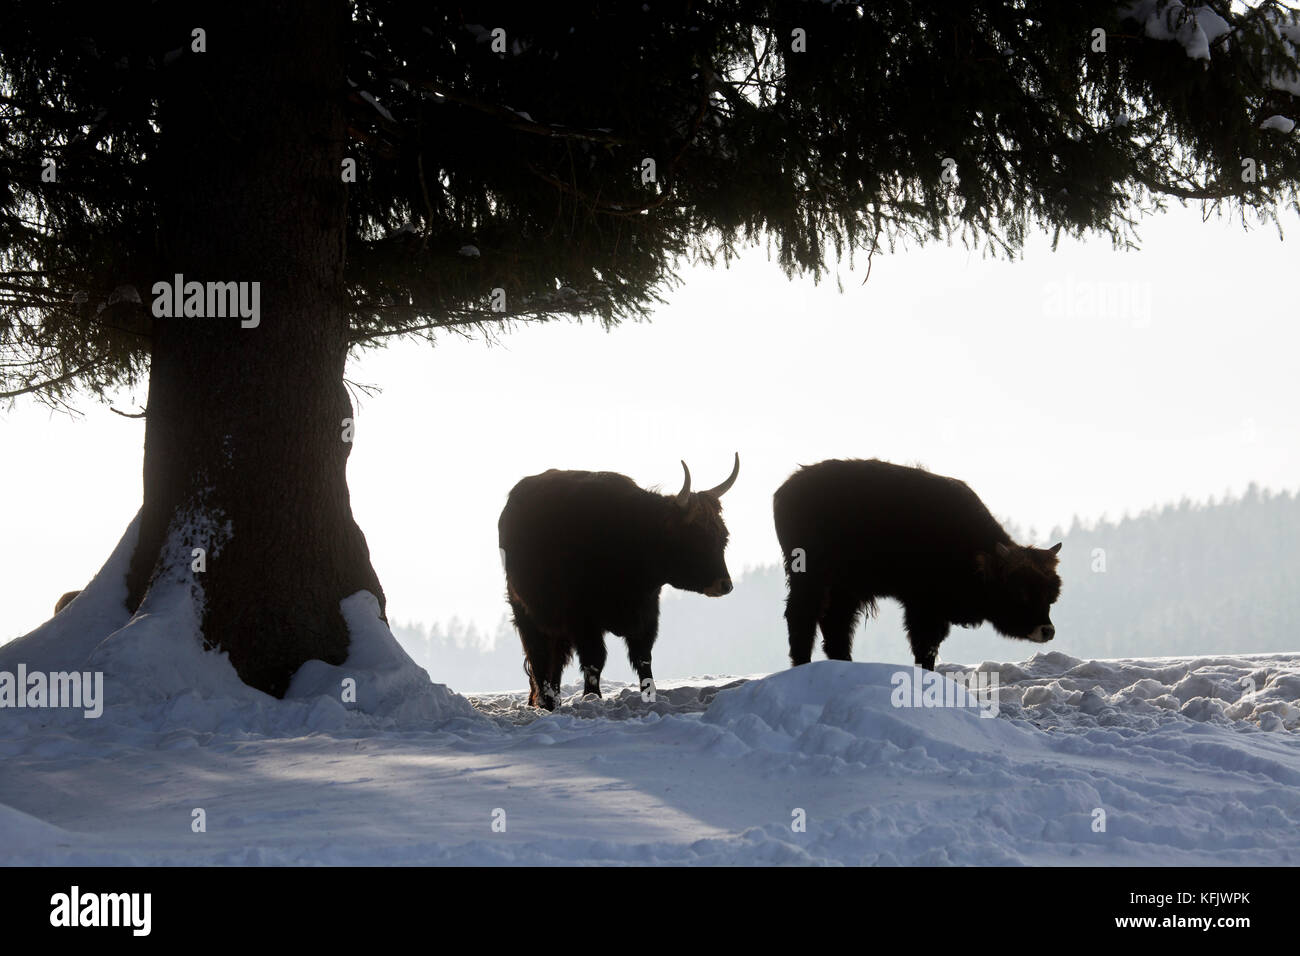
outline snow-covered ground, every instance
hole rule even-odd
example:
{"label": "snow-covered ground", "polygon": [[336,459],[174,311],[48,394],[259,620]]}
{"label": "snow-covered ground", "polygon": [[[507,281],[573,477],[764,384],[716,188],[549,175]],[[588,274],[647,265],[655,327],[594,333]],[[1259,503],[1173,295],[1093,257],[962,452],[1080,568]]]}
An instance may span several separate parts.
{"label": "snow-covered ground", "polygon": [[[0,671],[78,669],[104,673],[104,714],[90,720],[74,709],[0,708],[0,862],[15,864],[498,864],[643,863],[687,864],[1300,864],[1300,654],[1084,662],[1052,652],[1019,663],[979,665],[999,680],[996,717],[975,706],[899,707],[895,684],[913,673],[893,665],[823,661],[764,677],[664,682],[652,704],[631,687],[607,685],[604,700],[580,700],[573,685],[560,711],[545,716],[527,707],[523,693],[466,699],[431,681],[397,646],[364,592],[343,602],[353,637],[353,654],[342,668],[313,663],[301,670],[285,700],[274,700],[239,683],[224,655],[199,650],[185,581],[153,595],[129,624],[122,608],[121,568],[134,538],[131,531],[98,578],[70,607],[33,634],[0,647]],[[346,678],[356,681],[357,704],[340,700]]]}

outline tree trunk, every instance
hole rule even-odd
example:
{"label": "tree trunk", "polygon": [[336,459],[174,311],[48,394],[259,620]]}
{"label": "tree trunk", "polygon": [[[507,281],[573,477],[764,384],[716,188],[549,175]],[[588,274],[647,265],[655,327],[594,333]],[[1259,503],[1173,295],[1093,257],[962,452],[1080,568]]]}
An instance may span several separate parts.
{"label": "tree trunk", "polygon": [[[343,425],[353,412],[343,381],[348,323],[342,306],[347,202],[339,166],[346,153],[344,51],[348,6],[341,2],[223,3],[198,12],[168,12],[167,45],[184,43],[185,55],[162,70],[158,275],[160,281],[260,282],[260,324],[245,329],[239,316],[159,318],[154,323],[145,442],[142,524],[128,579],[132,611],[151,587],[189,575],[193,547],[206,547],[206,568],[192,574],[205,644],[226,651],[241,678],[252,686],[281,697],[298,666],[314,657],[338,665],[347,657],[348,639],[338,602],[361,588],[384,600],[363,535],[352,517],[345,473],[350,446]],[[206,31],[206,52],[191,52],[195,27]]]}

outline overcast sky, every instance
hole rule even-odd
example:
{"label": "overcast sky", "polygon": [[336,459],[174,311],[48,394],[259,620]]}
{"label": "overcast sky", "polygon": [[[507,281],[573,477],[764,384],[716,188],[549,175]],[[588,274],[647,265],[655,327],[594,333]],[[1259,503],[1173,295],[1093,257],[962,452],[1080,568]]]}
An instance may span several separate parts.
{"label": "overcast sky", "polygon": [[[492,346],[450,337],[437,347],[402,342],[353,362],[348,377],[384,388],[361,404],[349,474],[353,506],[388,594],[390,619],[428,622],[460,616],[493,631],[505,608],[495,525],[509,488],[521,477],[552,467],[615,470],[671,491],[680,486],[682,457],[701,488],[721,482],[739,450],[741,477],[724,500],[732,574],[780,559],[769,510],[773,490],[798,465],[832,457],[880,457],[963,478],[993,511],[1045,537],[1054,524],[1139,511],[1154,504],[1240,491],[1252,480],[1275,489],[1300,487],[1300,408],[1295,240],[1280,243],[1275,228],[1242,226],[1179,209],[1143,223],[1141,252],[1115,253],[1107,242],[1033,242],[1022,261],[1007,263],[943,245],[876,258],[869,281],[843,268],[844,293],[831,281],[789,280],[757,249],[729,270],[689,269],[650,322],[604,332],[594,323],[525,327]],[[139,505],[143,426],[86,401],[76,422],[28,403],[2,415],[0,641],[23,634],[46,618],[60,593],[83,585],[105,559]]]}

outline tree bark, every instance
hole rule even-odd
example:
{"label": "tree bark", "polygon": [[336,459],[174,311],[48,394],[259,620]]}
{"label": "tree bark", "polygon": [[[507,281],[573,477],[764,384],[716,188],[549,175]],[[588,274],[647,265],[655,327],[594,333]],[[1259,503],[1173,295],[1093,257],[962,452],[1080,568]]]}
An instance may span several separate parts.
{"label": "tree bark", "polygon": [[[220,3],[168,14],[167,43],[184,44],[185,55],[162,71],[159,166],[158,281],[260,282],[260,325],[244,329],[240,317],[155,318],[145,439],[142,524],[128,579],[130,608],[134,611],[150,588],[190,573],[191,546],[207,546],[206,569],[192,574],[205,644],[225,651],[245,683],[282,697],[294,672],[309,658],[340,664],[347,657],[348,639],[338,602],[361,588],[385,601],[362,533],[352,516],[345,472],[350,446],[343,425],[353,412],[342,378],[348,349],[343,279],[347,200],[339,166],[345,155],[344,45],[349,10],[344,2]],[[206,31],[206,52],[191,52],[195,27]]]}

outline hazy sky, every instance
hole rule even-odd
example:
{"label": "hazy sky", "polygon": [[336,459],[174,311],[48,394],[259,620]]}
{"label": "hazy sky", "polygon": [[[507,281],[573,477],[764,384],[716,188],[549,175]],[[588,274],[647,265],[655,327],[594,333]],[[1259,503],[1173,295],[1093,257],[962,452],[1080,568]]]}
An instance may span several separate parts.
{"label": "hazy sky", "polygon": [[[348,377],[384,388],[361,404],[349,474],[353,504],[397,621],[472,618],[491,631],[505,609],[495,524],[507,492],[520,477],[553,467],[618,470],[644,484],[677,490],[685,457],[700,488],[721,482],[739,450],[742,474],[724,501],[732,574],[779,559],[770,512],[771,492],[797,465],[832,457],[882,457],[965,479],[995,514],[1046,535],[1053,525],[1244,488],[1251,480],[1273,488],[1300,487],[1300,393],[1295,295],[1296,245],[1266,226],[1252,229],[1178,208],[1142,225],[1143,251],[1115,253],[1107,242],[1034,244],[1013,264],[944,245],[876,258],[869,282],[843,269],[844,294],[831,281],[787,280],[759,249],[729,270],[690,269],[650,322],[603,332],[597,324],[556,324],[518,330],[496,346],[449,337],[437,347],[402,342],[353,362]],[[44,620],[61,592],[81,586],[99,567],[139,505],[143,426],[86,401],[77,422],[28,403],[2,415],[0,641],[20,635]]]}

